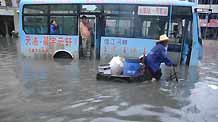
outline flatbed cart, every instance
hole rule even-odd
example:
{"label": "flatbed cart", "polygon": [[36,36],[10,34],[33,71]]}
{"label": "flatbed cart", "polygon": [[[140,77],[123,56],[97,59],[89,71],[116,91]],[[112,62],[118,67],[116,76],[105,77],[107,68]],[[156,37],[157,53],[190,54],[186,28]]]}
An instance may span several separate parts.
{"label": "flatbed cart", "polygon": [[148,80],[150,79],[145,76],[146,75],[132,76],[118,75],[112,75],[100,73],[97,73],[96,78],[98,80],[114,81],[119,82],[126,82],[130,83],[135,82],[143,82],[147,80]]}
{"label": "flatbed cart", "polygon": [[[99,65],[97,74],[96,75],[96,79],[99,80],[104,80],[108,81],[108,80],[112,81],[121,82],[143,82],[147,80],[151,80],[151,78],[148,73],[145,69],[145,65],[141,64],[139,59],[131,58],[126,58],[124,62],[124,66],[122,71],[120,72],[122,73],[111,73],[112,70],[110,70],[111,68],[109,64],[107,64]],[[142,60],[144,60],[143,58]],[[115,74],[117,75],[114,75]]]}

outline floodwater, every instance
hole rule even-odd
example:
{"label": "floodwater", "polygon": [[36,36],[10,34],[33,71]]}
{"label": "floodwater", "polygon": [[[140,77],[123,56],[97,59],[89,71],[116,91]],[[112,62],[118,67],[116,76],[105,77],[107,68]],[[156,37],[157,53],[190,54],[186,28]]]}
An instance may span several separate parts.
{"label": "floodwater", "polygon": [[218,40],[214,41],[204,41],[204,58],[199,67],[189,67],[182,66],[178,68],[179,82],[172,81],[166,82],[164,79],[160,82],[126,83],[121,82],[97,81],[95,77],[96,73],[96,68],[100,61],[88,60],[83,59],[78,62],[71,62],[64,60],[55,62],[47,59],[36,60],[32,59],[22,58],[16,49],[16,40],[6,40],[1,39],[0,42],[0,122],[217,122],[218,120],[218,45]]}

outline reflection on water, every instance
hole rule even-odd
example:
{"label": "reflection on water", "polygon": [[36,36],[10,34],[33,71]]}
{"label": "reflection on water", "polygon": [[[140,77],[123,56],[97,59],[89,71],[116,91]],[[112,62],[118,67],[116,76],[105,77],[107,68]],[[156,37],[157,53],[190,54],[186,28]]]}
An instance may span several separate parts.
{"label": "reflection on water", "polygon": [[[146,121],[151,122],[163,122],[217,122],[218,118],[218,62],[217,50],[218,42],[212,41],[205,42],[205,56],[200,67],[189,67],[182,66],[177,69],[180,81],[178,83],[174,81],[165,82],[164,77],[161,82],[126,83],[121,83],[105,81],[96,81],[95,77],[96,71],[99,61],[89,60],[72,61],[68,60],[38,60],[23,58],[17,53],[15,40],[1,40],[0,53],[0,121],[3,122],[85,122],[142,122]],[[168,75],[166,70],[165,75]]]}

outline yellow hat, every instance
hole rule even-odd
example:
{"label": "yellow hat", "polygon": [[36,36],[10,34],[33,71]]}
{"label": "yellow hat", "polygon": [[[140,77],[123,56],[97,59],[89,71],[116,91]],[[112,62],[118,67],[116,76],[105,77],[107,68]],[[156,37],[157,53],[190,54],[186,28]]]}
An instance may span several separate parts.
{"label": "yellow hat", "polygon": [[159,40],[156,41],[158,42],[169,41],[169,39],[166,34],[162,35],[161,35],[159,39]]}

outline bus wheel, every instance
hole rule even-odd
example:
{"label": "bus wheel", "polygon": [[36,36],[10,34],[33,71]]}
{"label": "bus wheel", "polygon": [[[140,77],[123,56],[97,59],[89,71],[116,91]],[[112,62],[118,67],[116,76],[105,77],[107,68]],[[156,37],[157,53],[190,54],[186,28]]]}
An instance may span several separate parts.
{"label": "bus wheel", "polygon": [[73,57],[69,52],[65,51],[58,51],[54,53],[53,58],[56,59],[62,58],[65,59],[73,59]]}

